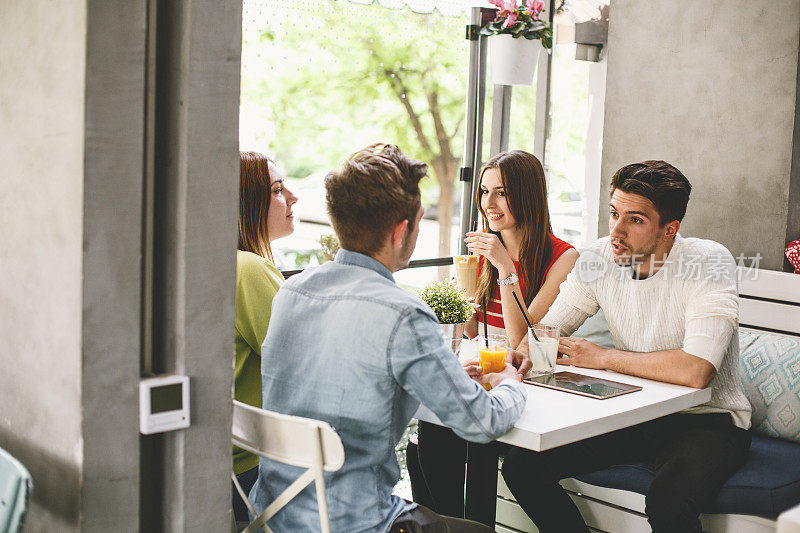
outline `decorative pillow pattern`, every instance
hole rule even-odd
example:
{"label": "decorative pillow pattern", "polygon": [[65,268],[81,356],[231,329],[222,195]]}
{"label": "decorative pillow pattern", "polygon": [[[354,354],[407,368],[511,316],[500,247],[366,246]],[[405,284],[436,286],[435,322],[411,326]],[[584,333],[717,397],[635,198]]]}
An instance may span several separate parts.
{"label": "decorative pillow pattern", "polygon": [[753,406],[752,423],[754,431],[761,434],[800,442],[800,338],[786,335],[750,331],[741,329],[739,333],[740,339],[740,356],[741,378],[745,393]]}

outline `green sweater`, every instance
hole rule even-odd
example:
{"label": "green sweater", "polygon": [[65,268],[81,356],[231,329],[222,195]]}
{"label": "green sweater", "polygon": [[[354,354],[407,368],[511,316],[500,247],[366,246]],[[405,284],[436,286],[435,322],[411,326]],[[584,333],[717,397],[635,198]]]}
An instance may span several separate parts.
{"label": "green sweater", "polygon": [[[272,300],[285,279],[275,266],[266,259],[256,254],[239,250],[237,254],[235,351],[234,384],[234,396],[236,400],[258,407],[262,407],[261,372],[261,347],[267,332],[271,314]],[[234,447],[233,452],[233,463],[234,473],[238,475],[258,466],[258,456]]]}

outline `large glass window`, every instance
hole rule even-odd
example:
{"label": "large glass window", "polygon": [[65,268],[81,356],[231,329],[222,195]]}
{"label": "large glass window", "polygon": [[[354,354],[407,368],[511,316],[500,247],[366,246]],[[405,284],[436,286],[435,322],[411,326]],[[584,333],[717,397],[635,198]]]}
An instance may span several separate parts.
{"label": "large glass window", "polygon": [[448,257],[458,250],[461,186],[457,178],[463,147],[468,52],[464,32],[467,16],[446,17],[436,12],[421,15],[406,9],[390,10],[377,5],[360,5],[342,1],[311,0],[287,2],[279,0],[246,0],[244,4],[240,148],[268,153],[282,166],[289,187],[301,197],[294,210],[299,220],[295,234],[272,244],[281,269],[296,269],[319,263],[319,237],[332,233],[324,204],[324,176],[353,152],[374,142],[396,143],[407,153],[429,164],[429,176],[421,183],[425,213],[413,259]]}
{"label": "large glass window", "polygon": [[553,48],[553,63],[551,77],[551,95],[552,117],[545,158],[549,180],[548,186],[549,206],[553,231],[558,237],[576,245],[583,240],[584,187],[586,163],[585,153],[588,116],[588,91],[589,63],[582,61],[575,61],[575,43],[560,44],[556,42]]}
{"label": "large glass window", "polygon": [[599,155],[602,126],[602,112],[604,95],[604,73],[599,81],[603,86],[598,87],[598,71],[605,72],[605,62],[576,60],[575,24],[608,17],[608,0],[572,0],[565,3],[554,18],[555,36],[552,57],[550,96],[551,117],[546,146],[545,164],[548,177],[549,205],[553,230],[557,236],[578,246],[596,238],[597,208],[600,177],[599,172]]}

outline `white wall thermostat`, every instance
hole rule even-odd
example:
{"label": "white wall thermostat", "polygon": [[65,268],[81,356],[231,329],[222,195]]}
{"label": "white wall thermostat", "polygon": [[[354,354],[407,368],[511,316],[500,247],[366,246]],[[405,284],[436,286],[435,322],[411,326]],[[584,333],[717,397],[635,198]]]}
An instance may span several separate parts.
{"label": "white wall thermostat", "polygon": [[189,427],[190,423],[189,380],[188,376],[172,375],[164,375],[144,379],[139,383],[140,403],[140,433],[145,434],[151,434],[165,432]]}

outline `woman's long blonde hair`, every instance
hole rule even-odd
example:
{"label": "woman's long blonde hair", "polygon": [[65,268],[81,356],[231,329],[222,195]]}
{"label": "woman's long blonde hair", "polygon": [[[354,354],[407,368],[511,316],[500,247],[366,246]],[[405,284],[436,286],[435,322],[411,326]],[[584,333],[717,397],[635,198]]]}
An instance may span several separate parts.
{"label": "woman's long blonde hair", "polygon": [[240,153],[240,193],[238,227],[238,249],[254,253],[272,261],[273,257],[270,245],[267,216],[272,195],[269,165],[274,163],[270,158],[257,152],[248,151]]}
{"label": "woman's long blonde hair", "polygon": [[[528,307],[544,281],[544,271],[552,255],[552,244],[549,237],[551,229],[547,199],[547,189],[543,165],[533,154],[518,150],[498,154],[485,163],[481,171],[481,181],[486,170],[493,168],[499,169],[509,211],[522,231],[519,254],[519,271],[525,285],[523,297]],[[476,302],[487,302],[497,287],[498,271],[489,261],[485,261],[478,284]],[[483,232],[489,232],[488,219],[481,205],[482,192],[479,185],[476,201],[483,219]],[[498,232],[498,236],[502,243],[502,238]]]}

